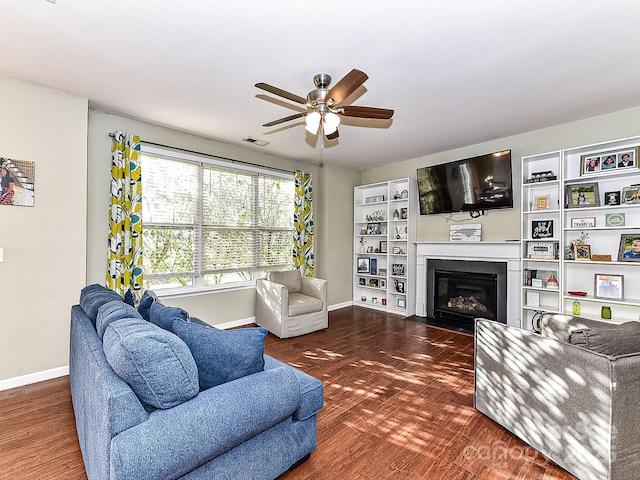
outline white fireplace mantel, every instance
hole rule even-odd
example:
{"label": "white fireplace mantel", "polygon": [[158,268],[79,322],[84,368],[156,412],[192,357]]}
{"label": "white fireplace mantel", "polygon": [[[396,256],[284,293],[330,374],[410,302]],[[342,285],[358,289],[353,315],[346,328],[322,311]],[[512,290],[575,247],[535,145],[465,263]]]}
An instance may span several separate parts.
{"label": "white fireplace mantel", "polygon": [[490,261],[507,263],[507,324],[513,326],[520,327],[520,296],[521,276],[520,271],[521,245],[519,241],[508,242],[417,242],[416,254],[417,258],[416,281],[416,316],[426,316],[426,264],[429,259],[448,259],[478,261]]}

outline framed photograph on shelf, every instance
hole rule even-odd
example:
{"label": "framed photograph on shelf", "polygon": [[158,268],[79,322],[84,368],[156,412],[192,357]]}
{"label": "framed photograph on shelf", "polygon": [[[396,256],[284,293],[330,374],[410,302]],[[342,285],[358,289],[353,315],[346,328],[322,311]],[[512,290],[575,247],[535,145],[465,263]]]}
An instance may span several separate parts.
{"label": "framed photograph on shelf", "polygon": [[396,292],[401,293],[405,293],[405,283],[400,281],[399,281],[395,283]]}
{"label": "framed photograph on shelf", "polygon": [[533,204],[534,210],[548,210],[550,207],[550,200],[551,196],[549,195],[539,195],[534,197],[534,202]]}
{"label": "framed photograph on shelf", "polygon": [[621,234],[621,235],[617,260],[621,262],[640,262],[640,234]]}
{"label": "framed photograph on shelf", "polygon": [[538,239],[553,238],[554,232],[554,220],[535,220],[531,222],[531,238]]}
{"label": "framed photograph on shelf", "polygon": [[379,287],[382,288],[386,288],[386,279],[380,279],[379,282]]}
{"label": "framed photograph on shelf", "polygon": [[605,225],[608,227],[616,227],[625,226],[625,213],[606,213],[605,216]]}
{"label": "framed photograph on shelf", "polygon": [[370,258],[366,257],[359,257],[357,260],[357,272],[360,273],[369,273],[370,271]]}
{"label": "framed photograph on shelf", "polygon": [[571,218],[571,228],[591,228],[596,226],[596,217],[579,217],[575,218]]}
{"label": "framed photograph on shelf", "polygon": [[591,260],[591,252],[590,245],[582,244],[578,245],[574,243],[574,260]]}
{"label": "framed photograph on shelf", "polygon": [[598,207],[600,206],[600,201],[598,185],[597,183],[582,183],[580,184],[571,184],[566,186],[565,193],[565,204],[567,208]]}
{"label": "framed photograph on shelf", "polygon": [[532,242],[527,242],[527,258],[534,259],[541,259],[552,260],[556,258],[558,249],[557,242],[553,241],[542,241],[536,242],[530,241]]}
{"label": "framed photograph on shelf", "polygon": [[366,281],[365,278],[361,277],[359,279],[359,285],[363,286],[366,285]]}
{"label": "framed photograph on shelf", "polygon": [[623,188],[622,195],[622,204],[640,204],[640,186],[635,185],[633,186]]}
{"label": "framed photograph on shelf", "polygon": [[406,308],[406,300],[402,298],[398,298],[397,301],[397,306],[400,308]]}
{"label": "framed photograph on shelf", "polygon": [[604,197],[604,204],[607,205],[620,205],[620,191],[612,191],[610,192],[605,192]]}
{"label": "framed photograph on shelf", "polygon": [[367,235],[377,235],[381,234],[380,225],[379,223],[368,223],[367,226]]}
{"label": "framed photograph on shelf", "polygon": [[387,269],[385,268],[379,268],[378,271],[378,275],[382,276],[386,276],[387,274]]}
{"label": "framed photograph on shelf", "polygon": [[399,276],[404,276],[405,274],[405,265],[403,264],[392,264],[392,275]]}
{"label": "framed photograph on shelf", "polygon": [[627,147],[622,149],[604,152],[594,153],[581,156],[581,175],[589,175],[609,172],[621,169],[637,167],[637,157],[638,147]]}
{"label": "framed photograph on shelf", "polygon": [[600,299],[623,300],[624,298],[624,275],[598,274],[594,274],[594,287],[595,297]]}
{"label": "framed photograph on shelf", "polygon": [[386,241],[380,241],[379,249],[380,253],[387,253],[388,249],[388,242]]}

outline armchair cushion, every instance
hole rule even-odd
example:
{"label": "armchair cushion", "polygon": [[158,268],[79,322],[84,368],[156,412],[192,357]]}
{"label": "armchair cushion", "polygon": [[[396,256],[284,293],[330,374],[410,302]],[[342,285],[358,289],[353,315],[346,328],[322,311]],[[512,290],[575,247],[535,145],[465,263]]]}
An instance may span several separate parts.
{"label": "armchair cushion", "polygon": [[611,356],[616,356],[640,352],[640,322],[631,321],[618,325],[613,325],[602,328],[588,328],[573,330],[569,335],[569,343],[592,351]]}
{"label": "armchair cushion", "polygon": [[263,328],[245,328],[234,330],[221,330],[214,327],[187,322],[176,318],[173,323],[173,330],[189,347],[197,365],[201,391],[263,370],[264,366],[264,341],[268,331]]}
{"label": "armchair cushion", "polygon": [[103,337],[103,348],[107,361],[112,368],[131,388],[142,402],[159,409],[171,408],[191,399],[199,393],[198,370],[192,355],[187,345],[175,335],[157,326],[138,318],[116,320],[108,326]]}
{"label": "armchair cushion", "polygon": [[301,274],[299,270],[295,269],[294,270],[282,271],[278,271],[270,272],[269,276],[269,280],[273,282],[281,284],[286,286],[289,293],[296,293],[300,292],[302,288],[301,283]]}
{"label": "armchair cushion", "polygon": [[289,316],[294,316],[314,312],[321,311],[323,308],[323,303],[321,299],[316,298],[300,293],[290,293],[288,297],[288,310]]}

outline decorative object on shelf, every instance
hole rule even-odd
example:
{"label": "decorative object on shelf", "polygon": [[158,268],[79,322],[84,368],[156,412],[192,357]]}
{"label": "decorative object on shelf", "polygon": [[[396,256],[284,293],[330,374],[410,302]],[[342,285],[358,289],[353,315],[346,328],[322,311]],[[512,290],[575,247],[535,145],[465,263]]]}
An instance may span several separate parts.
{"label": "decorative object on shelf", "polygon": [[380,279],[379,282],[379,287],[382,288],[386,288],[386,279]]}
{"label": "decorative object on shelf", "polygon": [[596,226],[596,217],[577,217],[575,218],[571,218],[571,228],[591,228]]}
{"label": "decorative object on shelf", "polygon": [[405,308],[406,306],[406,300],[402,298],[398,298],[397,301],[397,306],[400,308]]}
{"label": "decorative object on shelf", "polygon": [[387,274],[387,269],[385,268],[379,268],[378,270],[378,274],[381,276],[386,276]]}
{"label": "decorative object on shelf", "polygon": [[403,189],[401,193],[401,199],[407,199],[409,195],[409,193],[407,189]]}
{"label": "decorative object on shelf", "polygon": [[604,262],[608,262],[612,261],[612,256],[608,254],[591,254],[591,260],[594,261]]}
{"label": "decorative object on shelf", "polygon": [[400,193],[396,190],[393,196],[393,200],[400,199]]}
{"label": "decorative object on shelf", "polygon": [[367,297],[363,295],[362,297],[361,295],[361,300],[362,302],[366,302],[367,301]]}
{"label": "decorative object on shelf", "polygon": [[609,192],[605,192],[604,197],[604,204],[606,205],[610,205],[614,206],[616,205],[620,205],[620,191],[613,191]]}
{"label": "decorative object on shelf", "polygon": [[609,172],[619,169],[635,167],[636,165],[637,148],[627,148],[622,149],[588,154],[581,156],[581,175],[590,175]]}
{"label": "decorative object on shelf", "polygon": [[379,195],[375,196],[368,197],[365,199],[365,203],[369,204],[371,203],[375,203],[384,202],[385,200],[385,196],[383,195]]}
{"label": "decorative object on shelf", "polygon": [[625,213],[606,213],[605,216],[605,225],[608,227],[616,227],[625,226]]}
{"label": "decorative object on shelf", "polygon": [[401,212],[400,217],[402,219],[407,219],[408,215],[408,208],[403,208],[405,207],[401,208]]}
{"label": "decorative object on shelf", "polygon": [[572,314],[578,316],[580,315],[581,309],[581,305],[580,303],[577,299],[573,301],[572,306]]}
{"label": "decorative object on shelf", "polygon": [[566,186],[565,191],[565,207],[570,208],[595,207],[600,206],[600,202],[598,184],[596,183],[582,183],[580,184],[571,184]]}
{"label": "decorative object on shelf", "polygon": [[534,201],[533,204],[534,210],[538,211],[539,210],[546,210],[550,209],[550,200],[551,196],[549,195],[539,195],[534,197]]}
{"label": "decorative object on shelf", "polygon": [[386,241],[380,241],[379,250],[380,253],[387,253],[388,247],[388,242]]}
{"label": "decorative object on shelf", "polygon": [[540,294],[539,292],[531,291],[527,291],[526,294],[526,305],[530,307],[540,307]]}
{"label": "decorative object on shelf", "polygon": [[403,276],[405,275],[405,264],[392,264],[392,275]]}
{"label": "decorative object on shelf", "polygon": [[543,172],[535,172],[531,174],[531,178],[527,179],[524,183],[533,183],[544,182],[548,181],[557,180],[557,175],[550,171]]}
{"label": "decorative object on shelf", "polygon": [[536,270],[536,278],[542,281],[541,287],[551,289],[558,289],[559,285],[557,279],[557,270]]}
{"label": "decorative object on shelf", "polygon": [[381,302],[383,306],[386,306],[387,305],[387,301],[386,298],[382,298]]}
{"label": "decorative object on shelf", "polygon": [[554,241],[541,241],[537,242],[527,242],[527,258],[532,259],[540,259],[553,260],[557,258],[558,254],[558,243]]}
{"label": "decorative object on shelf", "polygon": [[591,252],[590,245],[584,244],[580,245],[574,245],[574,260],[590,260],[591,258]]}
{"label": "decorative object on shelf", "polygon": [[622,193],[622,204],[640,204],[640,185],[631,185],[631,186],[623,188]]}
{"label": "decorative object on shelf", "polygon": [[587,294],[587,292],[581,291],[568,291],[569,294],[575,296],[586,296]]}
{"label": "decorative object on shelf", "polygon": [[370,258],[366,257],[359,257],[357,260],[357,272],[360,273],[369,273],[370,269],[369,266],[370,262]]}
{"label": "decorative object on shelf", "polygon": [[594,287],[595,297],[602,299],[623,300],[624,296],[624,275],[602,274],[594,274]]}
{"label": "decorative object on shelf", "polygon": [[365,278],[360,277],[359,280],[359,285],[366,285],[366,282]]}
{"label": "decorative object on shelf", "polygon": [[371,258],[370,261],[370,274],[372,275],[376,275],[378,274],[377,269],[377,259],[373,258]]}
{"label": "decorative object on shelf", "polygon": [[535,239],[539,239],[552,238],[554,235],[554,220],[535,220],[531,222],[531,238]]}
{"label": "decorative object on shelf", "polygon": [[360,245],[360,253],[365,253],[366,248],[365,245],[365,241],[363,236],[361,236],[359,241]]}
{"label": "decorative object on shelf", "polygon": [[401,293],[405,293],[405,286],[404,282],[400,281],[396,281],[395,284],[396,292]]}
{"label": "decorative object on shelf", "polygon": [[365,228],[361,228],[360,231],[360,235],[366,235],[367,233],[367,229]]}
{"label": "decorative object on shelf", "polygon": [[386,216],[386,215],[384,210],[377,210],[367,215],[366,216],[366,220],[369,222],[377,222],[384,221]]}
{"label": "decorative object on shelf", "polygon": [[371,302],[372,300],[372,304],[377,304],[378,301],[377,297],[372,297]]}
{"label": "decorative object on shelf", "polygon": [[449,241],[451,242],[472,241],[477,242],[481,241],[481,234],[482,224],[467,224],[465,225],[450,225]]}
{"label": "decorative object on shelf", "polygon": [[617,260],[621,262],[640,262],[640,233],[635,234],[621,234]]}
{"label": "decorative object on shelf", "polygon": [[575,245],[585,245],[586,241],[589,237],[588,233],[581,232],[580,236],[575,239],[570,241],[568,246],[565,249],[565,260],[574,260],[574,249]]}
{"label": "decorative object on shelf", "polygon": [[524,272],[524,285],[527,286],[532,286],[532,281],[535,277],[536,279],[537,271],[538,270],[532,269],[525,269]]}
{"label": "decorative object on shelf", "polygon": [[370,280],[369,278],[369,286],[377,288],[379,286],[379,282],[378,279],[371,278]]}
{"label": "decorative object on shelf", "polygon": [[399,211],[396,209],[395,208],[393,215],[393,220],[399,220],[400,216]]}
{"label": "decorative object on shelf", "polygon": [[611,308],[608,306],[602,306],[601,309],[601,318],[606,319],[611,319],[612,315]]}

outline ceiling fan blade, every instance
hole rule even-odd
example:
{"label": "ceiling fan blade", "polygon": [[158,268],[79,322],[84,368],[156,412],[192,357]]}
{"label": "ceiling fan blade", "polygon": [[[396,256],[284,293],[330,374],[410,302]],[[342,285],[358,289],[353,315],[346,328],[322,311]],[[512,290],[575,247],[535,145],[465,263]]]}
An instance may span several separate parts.
{"label": "ceiling fan blade", "polygon": [[336,130],[336,131],[328,135],[326,135],[326,137],[328,140],[332,140],[337,138],[339,137],[339,133],[337,129]]}
{"label": "ceiling fan blade", "polygon": [[326,99],[333,99],[335,105],[341,102],[358,89],[369,77],[363,72],[356,69],[354,69],[343,77],[328,93]]}
{"label": "ceiling fan blade", "polygon": [[306,104],[306,99],[302,97],[265,83],[256,83],[255,87],[259,88],[271,93],[282,97],[295,102],[303,104]]}
{"label": "ceiling fan blade", "polygon": [[395,110],[379,108],[360,106],[345,106],[340,109],[340,113],[345,116],[366,118],[381,119],[390,119],[393,115]]}
{"label": "ceiling fan blade", "polygon": [[277,125],[292,120],[302,117],[306,116],[307,115],[306,111],[305,113],[300,113],[296,114],[286,117],[270,122],[266,123],[261,126],[265,127],[269,127]]}

